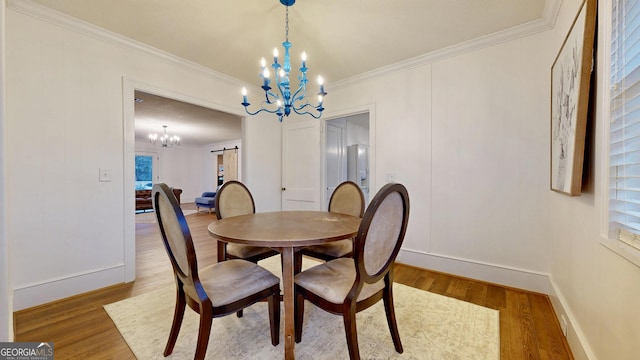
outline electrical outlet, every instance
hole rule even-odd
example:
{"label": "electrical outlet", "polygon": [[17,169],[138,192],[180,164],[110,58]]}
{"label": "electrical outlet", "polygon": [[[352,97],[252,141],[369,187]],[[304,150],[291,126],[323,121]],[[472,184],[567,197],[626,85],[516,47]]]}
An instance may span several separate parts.
{"label": "electrical outlet", "polygon": [[560,318],[560,324],[562,332],[565,337],[567,336],[568,328],[568,324],[566,319],[564,315],[561,315]]}
{"label": "electrical outlet", "polygon": [[112,170],[110,169],[100,168],[99,171],[99,181],[102,182],[108,182],[112,181]]}
{"label": "electrical outlet", "polygon": [[386,173],[385,176],[385,182],[395,182],[396,176],[396,174],[394,173]]}

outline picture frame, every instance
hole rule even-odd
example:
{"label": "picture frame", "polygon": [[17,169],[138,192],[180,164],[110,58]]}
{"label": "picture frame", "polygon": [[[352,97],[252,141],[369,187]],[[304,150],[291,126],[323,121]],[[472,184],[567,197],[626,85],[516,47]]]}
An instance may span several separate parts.
{"label": "picture frame", "polygon": [[594,46],[597,4],[597,0],[585,0],[581,5],[578,12],[551,68],[551,88],[550,175],[550,189],[562,193],[572,196],[580,195],[581,191],[586,131],[589,106],[590,81],[594,63]]}

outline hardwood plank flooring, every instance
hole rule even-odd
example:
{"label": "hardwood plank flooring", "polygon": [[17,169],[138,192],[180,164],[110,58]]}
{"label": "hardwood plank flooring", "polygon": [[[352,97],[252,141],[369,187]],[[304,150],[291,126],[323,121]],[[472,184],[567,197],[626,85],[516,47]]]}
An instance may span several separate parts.
{"label": "hardwood plank flooring", "polygon": [[[14,313],[15,329],[15,341],[53,341],[56,359],[136,359],[104,310],[103,305],[138,295],[166,286],[173,285],[173,276],[170,263],[161,242],[157,224],[136,224],[137,277],[134,283],[116,285]],[[494,309],[500,310],[500,329],[501,359],[510,360],[531,359],[574,359],[558,324],[549,299],[546,295],[501,286],[405,265],[397,264],[395,271],[395,281],[410,286]],[[201,267],[216,261],[216,246],[208,234],[206,225],[215,220],[215,215],[203,211],[187,216]],[[192,204],[183,204],[184,209],[196,209]]]}

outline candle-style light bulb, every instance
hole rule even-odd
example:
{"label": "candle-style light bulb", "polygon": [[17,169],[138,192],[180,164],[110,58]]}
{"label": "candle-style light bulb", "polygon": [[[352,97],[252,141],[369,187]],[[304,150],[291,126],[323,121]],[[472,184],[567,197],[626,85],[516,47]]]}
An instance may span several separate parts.
{"label": "candle-style light bulb", "polygon": [[247,100],[247,95],[248,91],[247,91],[246,87],[242,87],[241,92],[243,97],[243,101],[242,105],[246,107],[246,106],[250,105],[249,104]]}
{"label": "candle-style light bulb", "polygon": [[320,95],[321,95],[325,94],[324,89],[324,78],[323,80],[322,76],[318,76],[318,82],[320,86]]}
{"label": "candle-style light bulb", "polygon": [[278,59],[279,53],[277,48],[274,48],[273,53],[274,60],[274,64],[277,64],[278,63]]}
{"label": "candle-style light bulb", "polygon": [[270,80],[269,81],[270,73],[269,69],[265,67],[263,70],[263,75],[262,73],[263,81],[263,89],[267,90],[266,87],[268,87]]}
{"label": "candle-style light bulb", "polygon": [[281,68],[279,71],[279,75],[282,79],[285,75],[285,71]]}
{"label": "candle-style light bulb", "polygon": [[306,52],[303,51],[301,55],[302,63],[302,67],[305,68],[306,66],[307,55]]}
{"label": "candle-style light bulb", "polygon": [[266,66],[266,61],[264,57],[262,57],[260,61],[261,68],[265,68]]}
{"label": "candle-style light bulb", "polygon": [[321,105],[323,101],[323,97],[322,95],[318,95],[318,101]]}

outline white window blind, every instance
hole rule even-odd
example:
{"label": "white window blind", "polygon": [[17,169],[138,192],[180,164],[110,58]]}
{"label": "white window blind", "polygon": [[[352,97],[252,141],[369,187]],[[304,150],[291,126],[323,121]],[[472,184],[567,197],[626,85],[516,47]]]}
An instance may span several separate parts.
{"label": "white window blind", "polygon": [[[640,234],[640,0],[612,0],[611,57],[610,79],[611,83],[609,175],[609,216],[610,230],[615,231],[619,240],[634,239],[633,233]],[[630,245],[639,248],[638,241],[624,241]]]}

